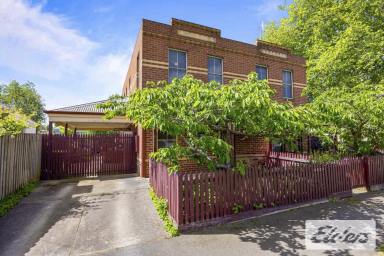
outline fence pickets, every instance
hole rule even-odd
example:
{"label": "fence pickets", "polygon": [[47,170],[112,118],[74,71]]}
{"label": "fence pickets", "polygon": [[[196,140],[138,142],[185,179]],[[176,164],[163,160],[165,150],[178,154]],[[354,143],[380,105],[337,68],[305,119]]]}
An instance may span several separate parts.
{"label": "fence pickets", "polygon": [[27,183],[32,180],[38,180],[40,175],[41,163],[41,135],[35,134],[22,134],[15,136],[4,136],[0,137],[0,199],[2,199]]}
{"label": "fence pickets", "polygon": [[[364,158],[352,157],[335,162],[322,164],[305,161],[285,163],[279,166],[275,160],[274,165],[269,164],[249,167],[244,176],[230,170],[220,170],[212,172],[181,172],[169,175],[165,165],[151,159],[150,172],[150,184],[158,195],[167,199],[169,207],[169,213],[179,226],[186,226],[197,223],[202,223],[228,216],[233,215],[236,207],[241,207],[240,211],[246,211],[309,202],[336,196],[347,196],[352,195],[352,189],[358,186],[384,184],[384,156],[367,157],[368,169],[364,168]],[[364,176],[367,172],[369,184],[367,184]],[[283,161],[287,161],[284,157]]]}
{"label": "fence pickets", "polygon": [[384,182],[384,157],[381,155],[377,155],[379,156],[373,156],[368,158],[368,171],[369,169],[368,176],[369,183],[372,187],[372,185],[376,185],[383,184]]}
{"label": "fence pickets", "polygon": [[84,134],[84,135],[65,136],[61,135],[43,135],[42,160],[42,179],[59,179],[71,177],[83,177],[103,175],[123,174],[136,172],[135,136],[131,134],[91,135]]}

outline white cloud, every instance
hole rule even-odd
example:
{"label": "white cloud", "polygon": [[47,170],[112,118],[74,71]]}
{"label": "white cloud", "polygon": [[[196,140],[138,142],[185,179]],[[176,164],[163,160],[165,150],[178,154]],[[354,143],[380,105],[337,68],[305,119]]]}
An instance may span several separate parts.
{"label": "white cloud", "polygon": [[[42,5],[33,6],[22,0],[0,0],[0,65],[16,74],[23,74],[23,77],[33,78],[45,100],[48,108],[57,106],[61,103],[67,104],[79,103],[92,99],[106,98],[110,93],[120,93],[122,85],[129,62],[132,47],[130,46],[122,52],[111,52],[104,54],[97,54],[103,45],[88,38],[75,29],[68,27],[68,20],[64,17],[42,11]],[[6,78],[19,80],[19,77]],[[60,94],[59,100],[54,99]]]}
{"label": "white cloud", "polygon": [[[49,13],[43,13],[40,6],[33,7],[20,0],[2,0],[0,4],[0,47],[2,50],[0,53],[0,63],[17,70],[21,69],[25,72],[29,72],[50,79],[58,79],[67,72],[72,71],[76,69],[75,63],[84,62],[87,56],[92,50],[96,48],[97,44],[85,37],[80,35],[76,30],[67,28],[64,19]],[[35,65],[37,63],[45,65]]]}
{"label": "white cloud", "polygon": [[85,77],[84,84],[91,88],[96,84],[101,84],[99,93],[101,93],[104,95],[110,95],[114,93],[121,93],[122,85],[124,81],[126,72],[128,68],[130,57],[130,53],[132,52],[132,48],[128,48],[127,53],[115,54],[110,54],[102,56],[96,59],[95,63],[87,68],[85,71]]}

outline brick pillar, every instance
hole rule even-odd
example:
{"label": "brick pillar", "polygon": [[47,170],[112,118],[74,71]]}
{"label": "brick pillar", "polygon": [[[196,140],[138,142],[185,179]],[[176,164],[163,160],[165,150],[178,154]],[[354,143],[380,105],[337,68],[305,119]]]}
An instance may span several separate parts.
{"label": "brick pillar", "polygon": [[310,153],[309,137],[310,136],[303,136],[302,139],[302,144],[303,148],[301,149],[303,149],[301,153]]}
{"label": "brick pillar", "polygon": [[154,131],[152,130],[145,130],[141,127],[139,125],[138,129],[139,141],[139,147],[138,162],[140,177],[148,177],[149,175],[149,154],[154,151]]}

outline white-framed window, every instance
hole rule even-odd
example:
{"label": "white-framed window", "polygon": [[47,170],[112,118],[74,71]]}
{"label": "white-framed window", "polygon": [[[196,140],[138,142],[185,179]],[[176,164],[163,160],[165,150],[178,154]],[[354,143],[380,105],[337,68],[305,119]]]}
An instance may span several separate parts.
{"label": "white-framed window", "polygon": [[258,80],[268,80],[268,70],[267,66],[261,65],[256,65],[256,71],[258,78]]}
{"label": "white-framed window", "polygon": [[287,99],[292,99],[293,97],[293,86],[292,71],[288,70],[283,70],[283,97]]}
{"label": "white-framed window", "polygon": [[174,136],[169,135],[166,133],[159,131],[157,133],[157,149],[169,147],[175,144],[176,142],[176,137]]}
{"label": "white-framed window", "polygon": [[186,52],[178,50],[173,49],[169,49],[168,54],[168,63],[169,67],[168,82],[173,82],[171,81],[175,78],[181,78],[186,75],[187,63],[187,56]]}
{"label": "white-framed window", "polygon": [[223,84],[223,75],[222,77],[223,71],[223,60],[220,58],[212,56],[208,56],[208,81],[215,81],[221,84],[222,82]]}

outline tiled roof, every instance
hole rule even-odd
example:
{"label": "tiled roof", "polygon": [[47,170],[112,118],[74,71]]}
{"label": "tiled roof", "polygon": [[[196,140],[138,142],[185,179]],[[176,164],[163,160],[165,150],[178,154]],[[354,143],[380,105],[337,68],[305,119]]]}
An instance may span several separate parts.
{"label": "tiled roof", "polygon": [[101,113],[101,114],[105,111],[96,107],[99,104],[106,102],[108,100],[101,100],[103,101],[99,101],[76,105],[60,108],[49,110],[46,111],[47,113],[52,112],[69,112],[88,113]]}

